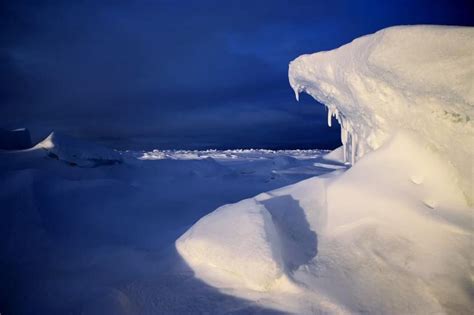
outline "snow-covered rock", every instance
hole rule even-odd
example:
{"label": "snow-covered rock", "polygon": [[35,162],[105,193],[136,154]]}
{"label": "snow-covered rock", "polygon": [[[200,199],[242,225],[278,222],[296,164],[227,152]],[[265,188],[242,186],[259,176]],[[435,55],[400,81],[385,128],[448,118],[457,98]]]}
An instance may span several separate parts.
{"label": "snow-covered rock", "polygon": [[344,154],[346,161],[355,162],[367,152],[378,148],[400,129],[407,130],[421,138],[457,169],[460,185],[467,197],[472,202],[472,187],[474,152],[474,53],[474,28],[464,27],[430,26],[399,26],[385,29],[358,39],[335,50],[300,56],[289,64],[289,81],[297,96],[301,92],[306,92],[328,108],[328,123],[331,124],[331,119],[334,115],[341,125],[341,138],[344,145]]}

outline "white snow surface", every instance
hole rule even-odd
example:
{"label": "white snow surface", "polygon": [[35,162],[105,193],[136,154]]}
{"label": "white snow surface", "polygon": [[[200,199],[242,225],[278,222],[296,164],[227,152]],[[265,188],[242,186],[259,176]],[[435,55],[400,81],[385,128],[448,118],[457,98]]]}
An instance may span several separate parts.
{"label": "white snow surface", "polygon": [[176,246],[179,253],[195,272],[197,277],[225,293],[254,300],[268,307],[297,314],[329,313],[408,314],[468,314],[474,306],[472,298],[472,244],[473,220],[472,209],[467,206],[463,193],[457,188],[452,169],[427,146],[405,133],[398,133],[379,149],[367,155],[346,172],[337,171],[316,177],[233,204],[224,206],[205,216],[176,241]]}
{"label": "white snow surface", "polygon": [[341,125],[341,139],[344,144],[346,160],[353,163],[367,152],[378,148],[400,129],[409,131],[421,138],[457,169],[459,183],[468,199],[472,202],[473,183],[474,140],[474,27],[422,26],[399,26],[384,29],[376,33],[358,38],[352,42],[337,49],[308,55],[302,55],[289,64],[289,81],[297,96],[301,92],[306,92],[328,108],[328,123],[331,124],[331,117],[335,116]]}
{"label": "white snow surface", "polygon": [[343,147],[331,152],[315,150],[274,151],[266,150],[235,150],[120,152],[63,135],[53,134],[32,149],[0,152],[0,312],[7,314],[333,314],[471,314],[474,307],[473,236],[472,181],[472,58],[473,32],[470,28],[418,26],[391,28],[359,39],[334,51],[299,57],[290,66],[290,82],[297,93],[305,91],[329,107],[329,119],[333,113],[342,125]]}
{"label": "white snow surface", "polygon": [[202,218],[176,241],[177,251],[191,267],[198,278],[227,294],[249,299],[273,309],[298,314],[471,314],[474,304],[472,297],[474,285],[472,240],[474,225],[472,202],[473,124],[473,69],[474,33],[472,28],[431,26],[407,26],[390,28],[358,39],[333,51],[301,56],[290,64],[289,74],[290,82],[297,95],[303,90],[328,107],[328,123],[335,115],[341,126],[343,147],[324,155],[324,161],[350,161],[352,167],[345,171],[335,164],[330,172],[220,208]]}
{"label": "white snow surface", "polygon": [[[275,309],[250,299],[243,299],[223,293],[194,277],[194,272],[177,253],[174,244],[176,239],[201,217],[222,205],[231,203],[329,171],[336,167],[345,167],[342,163],[322,158],[328,151],[312,150],[277,151],[265,150],[235,150],[120,152],[82,140],[55,133],[31,149],[11,151],[0,151],[0,313],[5,314],[210,314],[244,313],[275,314]],[[248,235],[257,231],[253,220],[235,213],[235,222],[247,227]],[[265,281],[272,282],[281,265],[274,264],[274,271],[262,269],[257,284]],[[271,248],[267,248],[267,263],[272,264]],[[253,261],[242,258],[238,262],[250,266]],[[261,218],[260,225],[268,221],[268,216]],[[267,244],[264,240],[260,240],[263,249]],[[244,253],[249,248],[240,248]],[[253,216],[258,219],[258,212]]]}

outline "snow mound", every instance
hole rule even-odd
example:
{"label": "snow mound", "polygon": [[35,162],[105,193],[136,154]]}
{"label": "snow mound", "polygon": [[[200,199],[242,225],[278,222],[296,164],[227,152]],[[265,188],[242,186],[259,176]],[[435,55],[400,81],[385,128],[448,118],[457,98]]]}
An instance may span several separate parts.
{"label": "snow mound", "polygon": [[181,256],[186,257],[186,261],[195,268],[196,272],[212,269],[222,277],[233,283],[237,282],[256,290],[264,290],[269,288],[275,279],[279,278],[282,274],[282,267],[279,240],[271,216],[264,206],[251,199],[247,199],[233,205],[227,205],[219,208],[210,214],[204,217],[176,241],[176,247]]}
{"label": "snow mound", "polygon": [[334,51],[301,56],[290,64],[289,78],[296,95],[304,90],[328,107],[328,123],[335,115],[341,126],[342,147],[313,164],[317,167],[329,162],[350,161],[353,166],[346,171],[339,170],[254,197],[239,203],[222,207],[200,220],[175,243],[179,253],[203,281],[226,292],[295,314],[324,313],[412,314],[470,314],[474,306],[472,299],[472,255],[473,213],[467,202],[472,200],[472,170],[474,129],[472,119],[474,113],[473,72],[474,29],[460,27],[409,26],[390,28],[358,39]]}
{"label": "snow mound", "polygon": [[88,167],[94,167],[102,165],[110,165],[117,164],[122,162],[122,157],[118,152],[103,146],[93,143],[70,137],[70,136],[59,134],[52,132],[47,138],[33,147],[34,150],[41,149],[47,151],[49,157],[63,161],[73,166]]}
{"label": "snow mound", "polygon": [[[407,133],[401,132],[393,136],[379,149],[368,154],[350,169],[344,172],[338,171],[303,181],[235,204],[224,206],[200,220],[176,242],[178,252],[204,282],[242,297],[262,300],[270,306],[297,314],[320,313],[419,314],[448,313],[467,314],[474,306],[470,297],[472,249],[472,211],[466,204],[463,194],[455,185],[452,167],[446,167],[444,160],[431,152],[430,148]],[[242,294],[242,287],[252,290],[266,291],[267,295],[256,295],[247,291]]]}
{"label": "snow mound", "polygon": [[317,177],[306,181],[235,203],[223,206],[202,218],[175,242],[177,251],[193,269],[198,277],[217,287],[245,288],[257,291],[274,291],[285,290],[294,292],[296,287],[288,277],[301,266],[309,262],[317,253],[317,237],[316,232],[324,226],[325,191],[322,187],[326,185],[327,178]]}
{"label": "snow mound", "polygon": [[472,203],[472,187],[474,152],[474,90],[472,86],[474,79],[474,28],[464,27],[432,26],[399,26],[385,29],[371,35],[364,36],[335,50],[300,56],[289,64],[289,81],[297,96],[301,92],[306,92],[328,108],[328,122],[330,126],[333,115],[341,125],[341,138],[344,145],[344,159],[353,163],[369,151],[377,149],[398,130],[408,130],[428,143],[432,149],[438,152],[457,169],[460,185],[468,198]]}

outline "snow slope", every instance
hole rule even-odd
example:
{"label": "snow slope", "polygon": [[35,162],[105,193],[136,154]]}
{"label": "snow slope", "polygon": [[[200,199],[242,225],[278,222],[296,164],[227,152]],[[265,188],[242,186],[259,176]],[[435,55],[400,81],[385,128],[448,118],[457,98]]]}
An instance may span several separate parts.
{"label": "snow slope", "polygon": [[338,172],[314,178],[231,205],[224,206],[203,218],[184,234],[176,243],[178,251],[201,279],[229,294],[264,301],[266,306],[301,314],[324,312],[334,313],[407,314],[457,313],[467,315],[474,305],[471,298],[472,280],[472,210],[466,204],[462,192],[457,188],[450,168],[426,146],[406,134],[399,133],[378,150],[369,154],[344,173]]}
{"label": "snow slope", "polygon": [[358,39],[335,50],[300,56],[289,64],[289,81],[297,96],[301,92],[306,92],[328,107],[328,123],[334,115],[342,126],[341,139],[345,145],[347,160],[355,160],[361,157],[367,152],[378,148],[399,129],[410,131],[420,137],[457,169],[460,184],[467,198],[472,202],[472,187],[474,152],[474,53],[474,28],[463,27],[429,26],[399,26],[385,29]]}
{"label": "snow slope", "polygon": [[296,94],[304,90],[328,107],[328,121],[334,114],[342,126],[343,148],[326,155],[326,159],[350,159],[353,166],[345,172],[338,170],[220,208],[202,218],[176,241],[177,251],[192,268],[198,278],[228,294],[252,300],[277,310],[299,314],[340,313],[397,314],[470,314],[474,306],[472,295],[474,284],[472,242],[474,216],[468,202],[472,200],[473,127],[471,119],[473,112],[473,57],[474,32],[472,28],[415,26],[390,28],[364,37],[333,51],[301,56],[290,64],[289,77]]}
{"label": "snow slope", "polygon": [[297,151],[238,150],[119,152],[82,140],[55,133],[34,147],[26,150],[0,151],[0,313],[6,314],[190,314],[243,312],[264,314],[271,311],[259,304],[224,294],[195,278],[193,272],[175,251],[174,242],[187,229],[200,218],[221,205],[248,198],[260,192],[277,188],[344,166],[340,163],[323,159],[324,151],[315,150]]}

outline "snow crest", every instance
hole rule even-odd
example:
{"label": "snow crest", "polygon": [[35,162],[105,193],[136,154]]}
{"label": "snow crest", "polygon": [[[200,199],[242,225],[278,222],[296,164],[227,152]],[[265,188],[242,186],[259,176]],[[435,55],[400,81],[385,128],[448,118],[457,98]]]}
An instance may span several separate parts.
{"label": "snow crest", "polygon": [[367,152],[377,149],[399,130],[407,130],[419,137],[431,148],[439,153],[457,169],[459,184],[472,204],[472,187],[474,152],[474,127],[472,119],[474,115],[474,28],[464,27],[430,26],[399,26],[385,29],[373,34],[362,37],[335,50],[300,56],[289,64],[289,81],[298,99],[299,92],[306,92],[328,108],[328,125],[334,116],[341,126],[341,139],[344,146],[344,159],[353,164]]}

